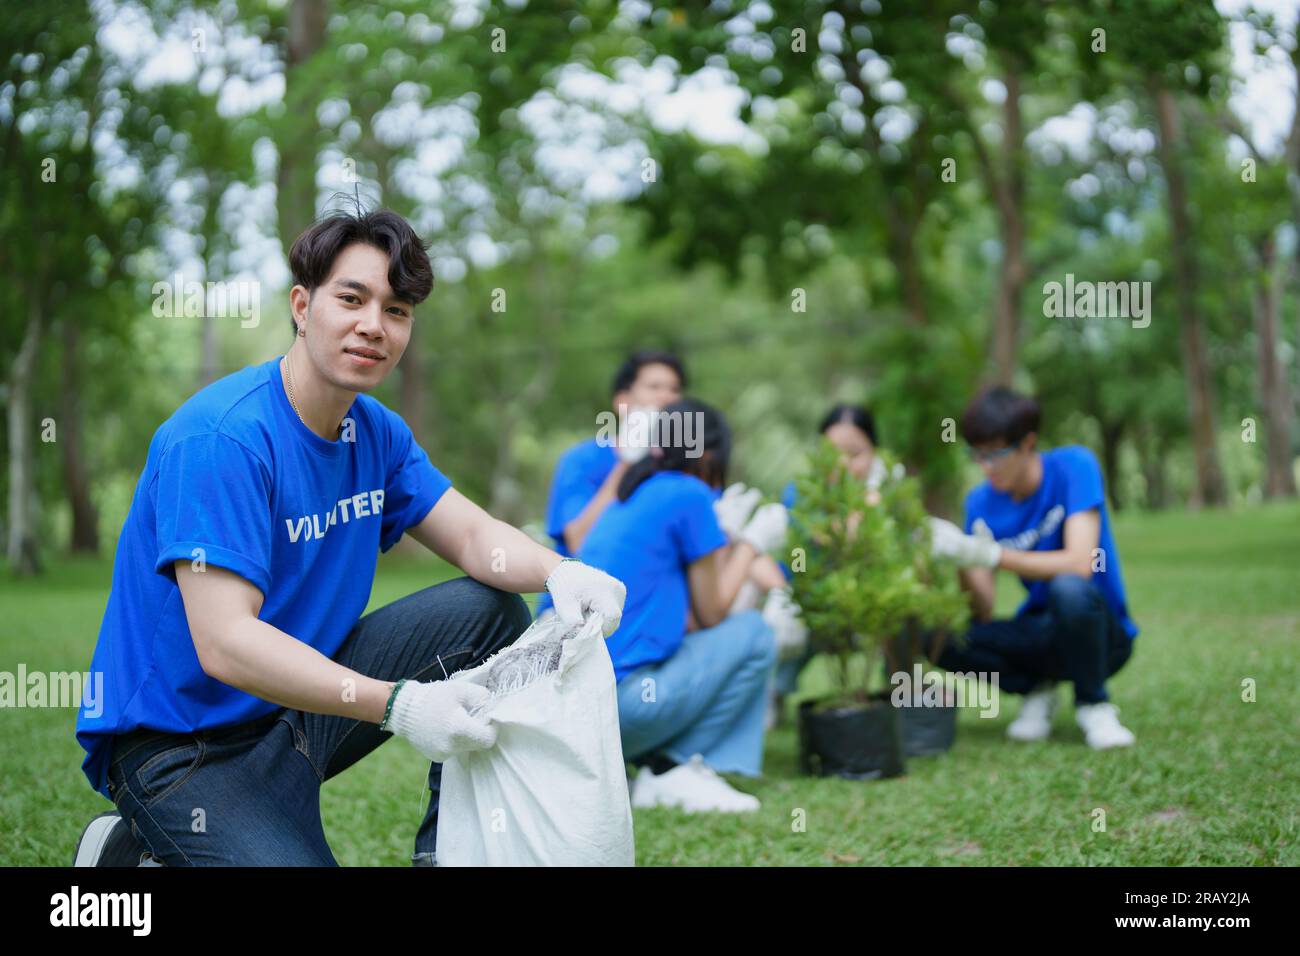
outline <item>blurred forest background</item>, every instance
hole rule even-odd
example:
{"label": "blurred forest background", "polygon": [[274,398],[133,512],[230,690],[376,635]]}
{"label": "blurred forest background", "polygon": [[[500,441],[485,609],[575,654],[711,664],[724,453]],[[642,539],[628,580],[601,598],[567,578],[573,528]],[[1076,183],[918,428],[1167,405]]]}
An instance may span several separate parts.
{"label": "blurred forest background", "polygon": [[[1102,460],[1115,509],[1212,508],[1295,494],[1300,187],[1296,4],[1189,0],[559,2],[248,0],[6,3],[0,26],[0,388],[7,565],[28,574],[55,552],[112,550],[155,428],[202,384],[289,347],[287,246],[340,193],[405,214],[429,243],[437,277],[404,360],[377,396],[402,413],[433,460],[468,495],[515,524],[538,522],[560,450],[594,432],[616,364],[634,347],[670,347],[685,356],[694,395],[721,407],[736,429],[736,475],[771,492],[797,471],[832,400],[866,401],[877,412],[882,441],[925,478],[935,507],[955,508],[974,474],[947,426],[980,384],[1000,380],[1038,393],[1045,407],[1044,443],[1088,443]],[[1045,283],[1150,282],[1151,323],[1046,316]],[[183,281],[255,283],[261,298],[257,325],[229,316],[157,317],[154,284]]]}

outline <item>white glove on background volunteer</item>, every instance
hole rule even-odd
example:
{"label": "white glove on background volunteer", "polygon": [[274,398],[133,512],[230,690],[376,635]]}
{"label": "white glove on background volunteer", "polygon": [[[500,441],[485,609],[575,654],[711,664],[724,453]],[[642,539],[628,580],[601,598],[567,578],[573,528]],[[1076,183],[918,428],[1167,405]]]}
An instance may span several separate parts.
{"label": "white glove on background volunteer", "polygon": [[985,525],[981,534],[967,535],[951,522],[930,516],[929,521],[932,533],[931,550],[934,557],[952,561],[960,567],[982,567],[995,568],[1001,560],[1001,549]]}
{"label": "white glove on background volunteer", "polygon": [[885,480],[887,473],[884,463],[878,455],[873,458],[866,477],[865,483],[868,490],[877,490]]}
{"label": "white glove on background volunteer", "polygon": [[612,635],[619,625],[626,596],[626,586],[620,581],[598,569],[574,559],[565,559],[555,567],[545,582],[546,589],[552,595],[556,616],[566,625],[581,625],[589,614],[599,614],[603,619],[602,629],[605,637]]}
{"label": "white glove on background volunteer", "polygon": [[620,444],[616,449],[617,454],[620,461],[630,466],[644,459],[648,455],[649,451],[648,446],[642,447]]}
{"label": "white glove on background volunteer", "polygon": [[408,739],[429,761],[441,763],[456,755],[490,748],[496,743],[497,728],[486,720],[469,714],[471,708],[488,700],[491,695],[487,688],[467,681],[442,680],[429,682],[406,681],[398,691],[394,699],[387,724],[381,728]]}
{"label": "white glove on background volunteer", "polygon": [[620,432],[617,452],[619,459],[630,466],[647,457],[654,433],[653,428],[658,410],[649,407],[633,406],[628,408],[620,426]]}
{"label": "white glove on background volunteer", "polygon": [[762,496],[760,489],[748,489],[743,483],[734,483],[727,488],[719,499],[714,502],[714,510],[720,526],[730,541],[738,538]]}
{"label": "white glove on background volunteer", "polygon": [[782,544],[786,537],[788,522],[786,507],[778,503],[769,503],[759,508],[740,533],[739,539],[748,542],[761,554],[765,554]]}
{"label": "white glove on background volunteer", "polygon": [[793,601],[788,588],[776,588],[769,591],[762,613],[763,618],[772,628],[775,634],[778,661],[786,661],[800,656],[806,648],[808,631],[799,614],[799,608]]}

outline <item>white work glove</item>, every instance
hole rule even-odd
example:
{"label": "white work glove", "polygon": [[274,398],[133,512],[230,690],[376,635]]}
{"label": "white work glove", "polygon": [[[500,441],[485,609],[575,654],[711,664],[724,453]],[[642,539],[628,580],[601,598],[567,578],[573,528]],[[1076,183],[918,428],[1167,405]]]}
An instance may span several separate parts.
{"label": "white work glove", "polygon": [[427,682],[406,681],[394,699],[388,722],[383,728],[408,740],[430,761],[441,763],[456,755],[490,748],[496,743],[497,728],[485,719],[469,715],[469,711],[492,696],[485,687],[463,680],[447,680]]}
{"label": "white work glove", "polygon": [[[886,477],[886,470],[879,456],[873,458],[865,482],[866,491],[864,497],[865,503],[873,507],[879,505],[882,499],[880,488]],[[848,531],[851,535],[856,531],[857,522],[851,520]]]}
{"label": "white work glove", "polygon": [[990,534],[967,535],[951,522],[930,516],[932,555],[937,558],[952,561],[960,567],[982,567],[995,568],[1001,560],[1001,549]]}
{"label": "white work glove", "polygon": [[772,628],[775,634],[778,661],[786,661],[801,656],[806,648],[808,634],[807,627],[801,619],[798,606],[793,602],[788,588],[776,588],[769,591],[762,613],[763,618]]}
{"label": "white work glove", "polygon": [[619,625],[626,596],[626,587],[621,581],[596,568],[574,559],[565,559],[551,572],[544,585],[552,596],[557,616],[565,625],[580,626],[591,613],[602,617],[602,630],[605,637],[612,635]]}
{"label": "white work glove", "polygon": [[769,503],[759,508],[740,533],[739,538],[751,544],[760,554],[764,554],[778,547],[785,540],[788,524],[787,509],[780,503]]}
{"label": "white work glove", "polygon": [[881,485],[884,481],[887,475],[887,471],[883,462],[879,456],[874,456],[866,477],[865,483],[868,490],[878,490]]}
{"label": "white work glove", "polygon": [[714,502],[714,510],[720,526],[731,541],[738,538],[762,496],[760,489],[747,489],[743,483],[734,483],[727,488],[719,499]]}
{"label": "white work glove", "polygon": [[633,465],[645,458],[649,452],[648,446],[644,447],[620,444],[616,450],[619,460],[625,464],[629,465]]}
{"label": "white work glove", "polygon": [[617,451],[620,460],[629,465],[637,463],[648,455],[654,432],[654,425],[658,410],[649,407],[631,406],[627,411],[620,425],[620,433]]}

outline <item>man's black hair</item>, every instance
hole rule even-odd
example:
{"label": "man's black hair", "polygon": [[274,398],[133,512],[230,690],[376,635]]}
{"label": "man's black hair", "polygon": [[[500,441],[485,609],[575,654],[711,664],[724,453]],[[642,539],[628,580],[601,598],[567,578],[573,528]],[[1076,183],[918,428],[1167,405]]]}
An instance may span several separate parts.
{"label": "man's black hair", "polygon": [[684,366],[680,358],[673,353],[661,350],[646,349],[637,351],[628,356],[618,369],[613,379],[611,393],[613,395],[631,388],[643,367],[653,364],[663,364],[672,369],[678,377],[681,390],[685,390],[688,384]]}
{"label": "man's black hair", "polygon": [[962,415],[960,429],[963,439],[972,446],[987,444],[1001,439],[1009,446],[1016,445],[1029,433],[1038,431],[1040,420],[1040,407],[1035,399],[1020,394],[1001,385],[982,390],[971,402]]}
{"label": "man's black hair", "polygon": [[833,425],[844,421],[855,426],[866,435],[873,447],[878,446],[876,426],[873,414],[862,405],[844,403],[834,405],[823,418],[819,426],[819,432],[823,434]]}
{"label": "man's black hair", "polygon": [[396,297],[414,306],[425,300],[430,293],[434,279],[431,265],[424,243],[405,219],[391,210],[383,208],[361,213],[359,205],[357,214],[339,211],[322,218],[297,237],[290,250],[289,261],[294,283],[313,291],[327,280],[341,251],[350,244],[359,242],[372,246],[387,254],[389,261],[388,282]]}

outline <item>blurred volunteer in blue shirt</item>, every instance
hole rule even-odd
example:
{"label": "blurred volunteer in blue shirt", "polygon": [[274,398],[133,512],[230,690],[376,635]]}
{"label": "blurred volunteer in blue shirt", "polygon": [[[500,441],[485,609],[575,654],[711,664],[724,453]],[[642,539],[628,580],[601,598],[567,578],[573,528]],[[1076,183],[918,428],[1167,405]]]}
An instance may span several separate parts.
{"label": "blurred volunteer in blue shirt", "polygon": [[[620,426],[617,446],[602,436],[581,442],[564,452],[558,460],[549,495],[545,521],[546,532],[554,540],[556,552],[566,556],[575,554],[600,514],[615,499],[618,486],[628,467],[647,453],[649,414],[680,398],[688,382],[683,362],[671,352],[647,349],[629,355],[614,374],[611,406]],[[543,593],[536,604],[537,618],[553,608],[549,593]]]}
{"label": "blurred volunteer in blue shirt", "polygon": [[[1026,695],[1020,713],[1007,730],[1012,739],[1041,740],[1049,736],[1056,699],[1056,681],[1073,683],[1076,719],[1091,747],[1098,749],[1132,745],[1135,735],[1121,724],[1104,682],[1128,661],[1138,629],[1128,612],[1119,556],[1111,531],[1101,471],[1091,450],[1072,445],[1042,452],[1036,448],[1040,411],[1036,400],[998,386],[980,393],[964,412],[959,428],[987,479],[966,495],[965,532],[948,522],[932,518],[934,554],[957,562],[976,617],[964,647],[946,646],[935,661],[948,670],[998,672],[1001,689]],[[1029,593],[1011,620],[991,620],[997,569],[1016,573]]]}
{"label": "blurred volunteer in blue shirt", "polygon": [[[397,734],[407,739],[430,765],[432,800],[415,839],[414,863],[434,861],[440,764],[451,756],[495,745],[495,727],[470,713],[487,691],[445,678],[513,642],[530,622],[519,593],[549,589],[561,618],[576,622],[593,613],[603,616],[607,633],[617,626],[625,589],[606,574],[546,549],[468,501],[430,461],[400,417],[367,394],[388,376],[403,355],[415,324],[414,308],[430,294],[433,274],[421,240],[395,212],[331,214],[304,232],[291,247],[293,344],[284,355],[220,379],[192,396],[156,431],[118,543],[110,594],[90,669],[104,674],[105,704],[97,715],[83,708],[75,727],[89,784],[117,805],[86,827],[76,853],[77,865],[137,865],[142,858],[166,865],[336,865],[319,821],[319,785]],[[469,575],[409,595],[364,617],[379,551],[390,549],[405,532]],[[195,807],[204,808],[206,828],[192,828]]]}
{"label": "blurred volunteer in blue shirt", "polygon": [[[743,515],[733,538],[725,531],[714,508],[716,491],[724,486],[732,439],[721,413],[695,400],[684,400],[665,407],[656,419],[655,438],[647,456],[629,468],[618,485],[616,501],[606,508],[581,545],[579,558],[627,583],[628,595],[621,628],[607,643],[618,680],[620,726],[625,758],[643,764],[632,790],[633,806],[675,805],[689,811],[746,811],[758,808],[758,799],[733,789],[717,772],[759,775],[763,752],[765,699],[775,656],[775,636],[757,609],[726,615],[755,561],[785,541],[786,510],[775,502]],[[688,629],[690,618],[702,629]]]}

